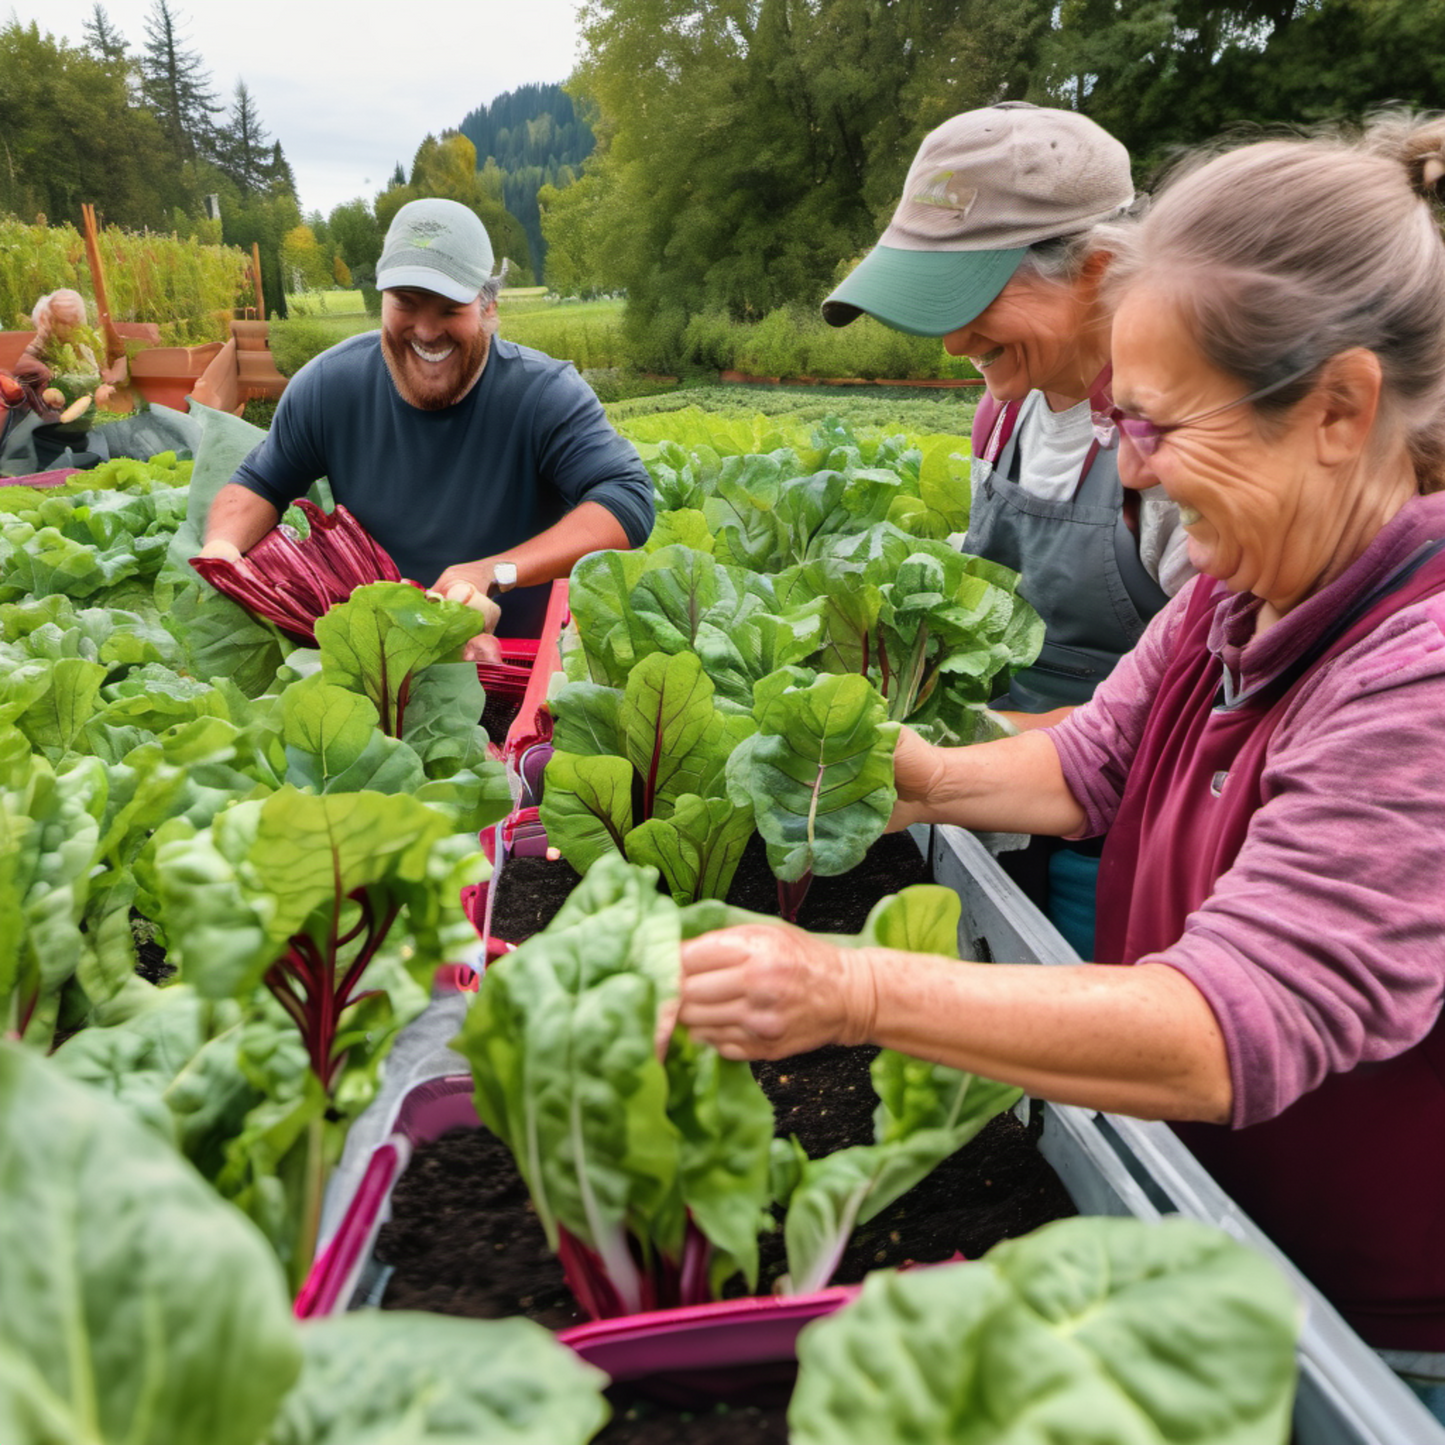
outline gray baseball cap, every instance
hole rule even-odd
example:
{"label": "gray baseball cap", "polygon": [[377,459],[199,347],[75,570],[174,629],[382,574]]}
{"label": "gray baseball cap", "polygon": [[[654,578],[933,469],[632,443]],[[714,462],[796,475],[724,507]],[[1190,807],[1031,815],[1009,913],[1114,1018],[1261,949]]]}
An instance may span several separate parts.
{"label": "gray baseball cap", "polygon": [[378,290],[409,288],[430,291],[462,304],[474,300],[492,273],[495,255],[484,224],[468,207],[449,199],[427,198],[406,203],[397,212],[388,229],[377,269]]}
{"label": "gray baseball cap", "polygon": [[1084,230],[1127,207],[1134,197],[1128,150],[1082,114],[1017,102],[1006,103],[957,115],[925,137],[911,166],[899,205],[878,244],[821,305],[826,322],[844,327],[865,311],[892,328],[919,335],[943,336],[968,323],[997,297],[1031,245]]}

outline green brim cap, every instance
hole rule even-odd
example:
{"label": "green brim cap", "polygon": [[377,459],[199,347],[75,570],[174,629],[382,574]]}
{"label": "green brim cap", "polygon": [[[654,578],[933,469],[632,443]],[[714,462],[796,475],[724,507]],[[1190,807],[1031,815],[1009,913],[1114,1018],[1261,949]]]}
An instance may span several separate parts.
{"label": "green brim cap", "polygon": [[996,250],[912,250],[880,245],[876,246],[822,304],[822,316],[831,326],[844,327],[864,311],[891,328],[917,335],[944,336],[972,321],[997,297],[1029,249],[1025,247]]}

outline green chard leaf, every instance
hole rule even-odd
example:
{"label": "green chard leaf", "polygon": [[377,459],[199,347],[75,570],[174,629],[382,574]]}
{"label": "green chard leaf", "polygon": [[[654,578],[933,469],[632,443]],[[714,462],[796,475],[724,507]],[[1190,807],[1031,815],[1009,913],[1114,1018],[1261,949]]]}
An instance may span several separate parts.
{"label": "green chard leaf", "polygon": [[810,873],[825,877],[842,873],[859,863],[888,822],[893,807],[892,756],[899,728],[886,720],[884,703],[870,683],[856,675],[823,676],[803,686],[785,670],[764,678],[755,691],[756,734],[740,742],[727,764],[727,789],[734,803],[751,804],[774,871],[781,880],[795,881]]}
{"label": "green chard leaf", "polygon": [[362,693],[377,707],[383,731],[392,736],[405,736],[406,714],[414,674],[436,662],[454,660],[461,646],[482,630],[482,615],[460,604],[429,599],[418,589],[407,584],[383,582],[357,588],[347,602],[336,605],[317,621],[315,631],[322,656],[323,674],[329,681]]}
{"label": "green chard leaf", "polygon": [[[0,1043],[0,1298],[0,1438],[40,1445],[128,1445],[143,1440],[178,1445],[257,1445],[301,1365],[287,1295],[276,1259],[262,1237],[164,1142],[110,1101],[12,1044]],[[105,1227],[96,1228],[91,1205],[104,1200]]]}
{"label": "green chard leaf", "polygon": [[871,1274],[855,1302],[804,1329],[798,1341],[799,1373],[789,1410],[789,1438],[801,1445],[897,1445],[920,1440],[946,1440],[960,1445],[1067,1440],[1113,1445],[1280,1445],[1289,1437],[1300,1309],[1287,1282],[1272,1263],[1213,1227],[1174,1217],[1151,1223],[1132,1219],[1091,1217],[1061,1221],[995,1247],[979,1262]]}

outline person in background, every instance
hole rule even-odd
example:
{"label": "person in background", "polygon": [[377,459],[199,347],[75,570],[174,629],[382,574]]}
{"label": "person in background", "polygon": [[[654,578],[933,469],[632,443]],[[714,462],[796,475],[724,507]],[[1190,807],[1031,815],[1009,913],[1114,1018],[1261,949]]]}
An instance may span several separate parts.
{"label": "person in background", "polygon": [[[1127,150],[1096,124],[1073,112],[1010,102],[957,115],[925,137],[914,160],[894,217],[875,247],[822,305],[826,321],[843,327],[864,311],[899,331],[942,337],[949,354],[970,356],[987,387],[973,427],[972,501],[964,549],[1020,572],[1020,591],[1045,621],[1046,637],[1038,662],[1019,673],[994,705],[1017,728],[1045,725],[1088,698],[1167,600],[1193,575],[1177,508],[1159,487],[1135,493],[1121,486],[1115,437],[1094,423],[1110,406],[1110,319],[1100,295],[1111,255],[1099,228],[1127,213],[1136,202]],[[1101,842],[1092,838],[1068,846],[1049,839],[1000,859],[1086,958],[1093,953],[1093,901]]]}
{"label": "person in background", "polygon": [[[103,367],[99,359],[105,352],[103,339],[90,327],[85,299],[74,289],[61,288],[38,299],[31,314],[36,334],[27,345],[15,367],[16,377],[46,387],[59,378],[66,378],[74,389],[89,391],[97,407],[103,407],[114,398],[116,388],[126,383],[128,366],[123,356]],[[77,399],[67,395],[66,402]]]}
{"label": "person in background", "polygon": [[1112,347],[1121,480],[1136,492],[1162,485],[1179,507],[1197,577],[1161,611],[1090,701],[1053,726],[966,748],[934,748],[905,728],[896,753],[897,826],[920,821],[1068,836],[1108,831],[1100,880],[1098,958],[1121,967],[974,966],[883,949],[848,950],[784,926],[724,930],[684,944],[679,1021],[730,1058],[778,1058],[829,1043],[875,1043],[1009,1082],[1045,1099],[1172,1122],[1204,1166],[1443,1417],[1445,1410],[1445,1021],[1445,787],[1445,246],[1440,235],[1445,121],[1380,117],[1360,136],[1258,142],[1205,160],[1169,184],[1141,225],[1118,238]]}
{"label": "person in background", "polygon": [[87,452],[92,408],[103,408],[114,400],[117,387],[125,385],[129,371],[124,355],[108,366],[100,362],[106,351],[103,339],[90,325],[85,300],[77,291],[64,287],[41,297],[33,307],[32,318],[36,333],[13,368],[17,379],[35,390],[45,410],[36,409],[40,423],[31,434],[37,460],[42,467],[64,459],[75,465],[93,465],[99,458]]}
{"label": "person in background", "polygon": [[305,364],[286,388],[267,434],[211,504],[202,555],[239,558],[277,523],[284,508],[325,475],[337,503],[344,504],[392,557],[403,575],[447,595],[464,583],[483,596],[503,591],[501,633],[534,637],[541,629],[549,585],[592,550],[635,547],[647,539],[653,522],[652,483],[633,446],[618,435],[573,365],[497,337],[497,300],[504,272],[493,275],[493,246],[480,219],[458,202],[431,198],[404,204],[388,229],[376,279],[383,296],[381,330],[349,338]]}

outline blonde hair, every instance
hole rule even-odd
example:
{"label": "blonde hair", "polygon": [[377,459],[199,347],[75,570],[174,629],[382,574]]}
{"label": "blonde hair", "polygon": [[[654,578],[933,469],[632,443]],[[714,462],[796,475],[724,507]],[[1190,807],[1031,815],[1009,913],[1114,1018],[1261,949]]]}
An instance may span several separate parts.
{"label": "blonde hair", "polygon": [[36,330],[42,333],[48,332],[52,325],[52,311],[57,302],[67,305],[80,314],[79,325],[89,325],[89,317],[87,305],[80,293],[70,288],[61,288],[39,297],[32,311],[31,319]]}
{"label": "blonde hair", "polygon": [[1376,114],[1357,132],[1333,130],[1253,142],[1230,150],[1196,153],[1173,172],[1140,225],[1117,234],[1109,287],[1115,291],[1143,280],[1166,287],[1181,306],[1205,358],[1256,391],[1302,371],[1302,377],[1256,404],[1265,416],[1291,407],[1311,390],[1325,361],[1349,348],[1366,348],[1379,358],[1383,375],[1379,429],[1402,432],[1422,492],[1445,489],[1445,244],[1440,231],[1440,203],[1445,197],[1445,119],[1393,111]]}

